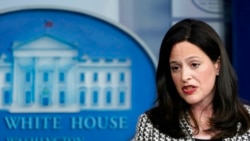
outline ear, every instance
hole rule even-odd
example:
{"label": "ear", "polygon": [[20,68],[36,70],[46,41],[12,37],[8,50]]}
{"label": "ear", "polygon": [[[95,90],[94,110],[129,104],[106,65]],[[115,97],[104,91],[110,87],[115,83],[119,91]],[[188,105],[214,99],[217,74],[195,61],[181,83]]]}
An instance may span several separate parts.
{"label": "ear", "polygon": [[221,64],[220,65],[221,59],[221,57],[219,56],[214,65],[215,65],[215,68],[217,72],[216,75],[218,76],[220,72],[220,68]]}

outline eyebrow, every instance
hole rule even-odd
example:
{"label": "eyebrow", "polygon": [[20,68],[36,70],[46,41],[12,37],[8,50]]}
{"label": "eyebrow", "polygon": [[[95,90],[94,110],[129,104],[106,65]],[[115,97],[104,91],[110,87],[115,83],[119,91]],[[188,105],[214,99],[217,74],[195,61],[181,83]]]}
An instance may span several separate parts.
{"label": "eyebrow", "polygon": [[[200,58],[199,56],[191,56],[187,58],[184,60],[189,60],[193,59]],[[176,64],[177,63],[178,65],[178,61],[170,61],[169,64]]]}
{"label": "eyebrow", "polygon": [[177,64],[179,62],[175,61],[170,61],[169,64]]}

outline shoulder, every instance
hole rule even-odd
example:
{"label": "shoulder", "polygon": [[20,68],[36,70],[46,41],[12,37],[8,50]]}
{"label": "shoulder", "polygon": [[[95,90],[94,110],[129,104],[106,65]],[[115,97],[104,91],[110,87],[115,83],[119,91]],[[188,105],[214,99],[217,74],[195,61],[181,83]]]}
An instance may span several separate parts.
{"label": "shoulder", "polygon": [[150,121],[147,114],[145,113],[144,113],[140,115],[138,119],[138,124],[143,124],[150,123]]}
{"label": "shoulder", "polygon": [[139,117],[136,128],[136,133],[135,137],[136,141],[142,141],[146,139],[149,139],[151,135],[150,135],[152,130],[152,126],[153,127],[146,113],[142,114]]}
{"label": "shoulder", "polygon": [[162,132],[163,131],[159,129],[159,126],[160,124],[155,125],[151,120],[152,116],[155,117],[157,112],[155,114],[155,111],[153,112],[150,110],[144,113],[139,116],[136,128],[136,133],[134,139],[137,141],[147,141],[151,140],[158,141],[162,140],[181,141],[186,141],[187,139],[185,137],[181,138],[176,138],[169,136],[169,134]]}
{"label": "shoulder", "polygon": [[141,140],[139,141],[146,139],[147,139],[151,136],[152,132],[157,133],[159,134],[159,130],[156,128],[155,127],[153,123],[152,122],[152,117],[155,117],[156,116],[154,110],[155,112],[154,108],[152,109],[151,109],[140,115],[139,116],[137,123],[136,130],[136,137],[135,135],[136,140]]}
{"label": "shoulder", "polygon": [[139,116],[138,122],[149,123],[153,124],[154,122],[159,120],[162,116],[163,111],[162,113],[161,111],[160,113],[159,108],[155,108],[157,107],[153,108],[147,111]]}
{"label": "shoulder", "polygon": [[158,108],[153,108],[149,110],[139,116],[138,121],[138,126],[144,126],[153,127],[154,123],[154,121],[158,121],[160,116],[158,110]]}
{"label": "shoulder", "polygon": [[146,127],[152,127],[153,125],[152,119],[154,121],[157,116],[157,118],[161,117],[157,114],[155,113],[159,113],[155,111],[157,111],[157,108],[152,108],[140,115],[139,116],[137,123],[137,127],[141,127],[140,128],[148,126]]}
{"label": "shoulder", "polygon": [[250,105],[246,105],[246,103],[244,106],[250,115]]}
{"label": "shoulder", "polygon": [[[144,141],[155,140],[155,141],[168,139],[168,140],[172,139],[171,137],[167,136],[163,133],[161,133],[158,129],[154,127],[150,119],[149,120],[149,115],[146,113],[145,113],[141,115],[140,114],[137,125],[136,130],[135,140],[138,141]],[[177,140],[172,140],[175,141]]]}
{"label": "shoulder", "polygon": [[164,133],[166,124],[166,120],[163,118],[166,117],[162,115],[164,115],[164,111],[163,113],[158,107],[154,107],[156,108],[153,108],[140,115],[138,120],[137,127],[138,128],[142,129],[143,128],[151,129],[155,129]]}

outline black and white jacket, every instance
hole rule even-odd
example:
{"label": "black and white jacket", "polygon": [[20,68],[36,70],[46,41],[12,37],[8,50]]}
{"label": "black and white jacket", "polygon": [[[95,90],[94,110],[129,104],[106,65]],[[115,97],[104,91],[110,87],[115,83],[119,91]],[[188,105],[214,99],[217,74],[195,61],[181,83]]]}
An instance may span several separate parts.
{"label": "black and white jacket", "polygon": [[[184,138],[180,139],[176,139],[169,136],[160,132],[157,128],[153,127],[153,125],[149,119],[147,114],[143,113],[139,118],[136,129],[136,134],[134,140],[137,141],[195,141],[194,137],[192,135],[193,132],[191,127],[184,118],[180,119],[180,125],[183,130],[183,131],[187,136]],[[236,135],[230,138],[226,138],[222,140],[225,141],[250,141],[250,128],[245,134],[241,135],[236,134]],[[248,106],[246,106],[247,109],[250,114],[250,107]],[[239,129],[241,125],[239,122],[238,126],[238,130]]]}

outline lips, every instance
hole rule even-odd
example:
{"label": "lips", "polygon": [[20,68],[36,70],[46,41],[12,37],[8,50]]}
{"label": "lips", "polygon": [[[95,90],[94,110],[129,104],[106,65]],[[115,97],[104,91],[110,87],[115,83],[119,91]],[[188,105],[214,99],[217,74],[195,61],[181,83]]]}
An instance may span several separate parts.
{"label": "lips", "polygon": [[182,90],[184,93],[189,95],[194,93],[196,91],[197,87],[190,85],[188,86],[184,86],[182,89]]}

